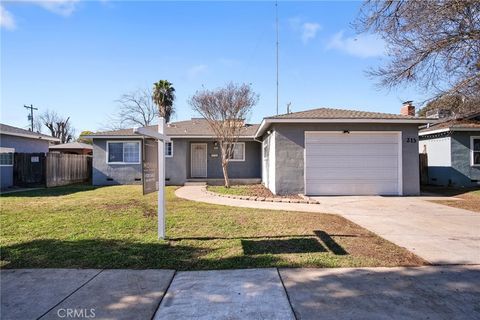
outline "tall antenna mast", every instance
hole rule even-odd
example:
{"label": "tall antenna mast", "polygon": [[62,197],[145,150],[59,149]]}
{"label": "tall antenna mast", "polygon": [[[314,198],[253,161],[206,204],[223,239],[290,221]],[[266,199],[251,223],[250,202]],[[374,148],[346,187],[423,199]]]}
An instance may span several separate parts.
{"label": "tall antenna mast", "polygon": [[279,36],[278,15],[278,1],[275,1],[276,21],[276,113],[278,116],[279,112]]}

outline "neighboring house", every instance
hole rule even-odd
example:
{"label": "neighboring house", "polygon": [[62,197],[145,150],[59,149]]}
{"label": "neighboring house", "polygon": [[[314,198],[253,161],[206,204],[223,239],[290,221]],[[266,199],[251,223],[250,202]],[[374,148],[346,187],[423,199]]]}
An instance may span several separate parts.
{"label": "neighboring house", "polygon": [[428,172],[429,184],[443,186],[466,187],[474,187],[480,185],[480,111],[469,115],[452,119],[445,119],[420,130],[420,138],[419,149],[420,153],[426,153],[428,158]]}
{"label": "neighboring house", "polygon": [[0,150],[1,188],[4,189],[13,186],[13,167],[14,153],[47,153],[49,150],[50,143],[59,142],[59,139],[53,137],[23,129],[3,124],[0,124]]}
{"label": "neighboring house", "polygon": [[67,143],[55,145],[51,145],[49,148],[49,151],[69,154],[90,155],[93,153],[93,145],[77,142],[70,142],[72,143]]}
{"label": "neighboring house", "polygon": [[[166,133],[172,141],[167,143],[165,148],[166,160],[166,167],[165,172],[166,184],[173,185],[182,185],[188,181],[207,180],[212,183],[218,182],[223,179],[221,164],[220,148],[215,140],[214,134],[205,119],[194,118],[190,120],[170,123],[165,128]],[[142,173],[141,155],[142,149],[142,137],[133,133],[132,129],[119,130],[95,133],[86,138],[93,138],[93,173],[92,180],[94,185],[130,184],[141,183]],[[261,144],[253,139],[258,125],[245,124],[229,165],[229,176],[236,182],[261,182]],[[157,126],[150,126],[152,130],[157,131]]]}
{"label": "neighboring house", "polygon": [[[264,118],[260,125],[245,125],[244,129],[229,166],[229,177],[253,182],[262,181],[274,194],[340,195],[419,195],[418,125],[427,123],[428,119],[415,117],[414,107],[408,104],[400,115],[380,113],[323,108]],[[204,119],[191,120],[171,123],[165,128],[172,141],[166,145],[166,184],[181,185],[188,181],[222,179],[219,149],[213,133]],[[93,184],[99,185],[141,183],[141,162],[142,138],[134,135],[132,129],[94,133],[87,138],[93,138]]]}

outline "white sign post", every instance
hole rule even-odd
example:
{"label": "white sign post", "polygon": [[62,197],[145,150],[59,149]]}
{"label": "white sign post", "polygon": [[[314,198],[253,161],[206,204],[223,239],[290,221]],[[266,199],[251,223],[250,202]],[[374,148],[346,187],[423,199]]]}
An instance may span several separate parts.
{"label": "white sign post", "polygon": [[164,134],[165,123],[165,119],[160,116],[157,133],[148,129],[144,127],[136,128],[132,129],[134,133],[152,138],[157,140],[158,146],[158,180],[157,184],[158,194],[158,239],[165,239],[165,172],[165,147],[164,143],[171,140]]}

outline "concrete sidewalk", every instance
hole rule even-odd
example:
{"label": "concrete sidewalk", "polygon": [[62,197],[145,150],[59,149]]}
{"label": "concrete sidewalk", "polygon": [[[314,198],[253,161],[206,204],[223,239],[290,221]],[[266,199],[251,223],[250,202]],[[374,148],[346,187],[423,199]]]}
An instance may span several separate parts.
{"label": "concrete sidewalk", "polygon": [[24,269],[0,271],[1,303],[1,319],[63,319],[67,318],[102,319],[319,319],[377,319],[480,319],[480,266],[451,266],[447,267],[306,269],[256,269],[182,272],[175,273],[171,270],[89,270],[67,269]]}
{"label": "concrete sidewalk", "polygon": [[176,196],[190,200],[222,205],[277,210],[328,213],[338,214],[398,245],[407,249],[433,264],[480,264],[480,214],[466,210],[455,208],[426,201],[436,199],[452,199],[447,197],[392,197],[370,196],[342,196],[312,197],[321,204],[309,204],[262,202],[226,198],[207,194],[203,186],[185,186],[176,190]]}

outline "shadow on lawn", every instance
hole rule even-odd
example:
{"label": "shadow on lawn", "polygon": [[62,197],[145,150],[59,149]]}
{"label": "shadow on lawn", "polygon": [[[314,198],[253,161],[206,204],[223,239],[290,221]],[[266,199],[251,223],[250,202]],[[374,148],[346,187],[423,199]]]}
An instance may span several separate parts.
{"label": "shadow on lawn", "polygon": [[222,257],[207,257],[208,254],[213,252],[216,248],[206,248],[199,245],[195,246],[185,245],[160,241],[149,243],[100,239],[68,241],[47,239],[38,240],[2,247],[1,254],[2,268],[109,268],[113,269],[124,268],[139,269],[160,268],[182,270],[220,269],[265,267],[275,267],[281,259],[270,255],[258,256],[235,256],[226,258]]}
{"label": "shadow on lawn", "polygon": [[0,197],[3,198],[28,197],[51,197],[68,195],[80,192],[89,191],[101,188],[100,186],[94,186],[87,184],[75,184],[73,185],[65,186],[30,190],[20,191],[11,193],[1,194]]}

